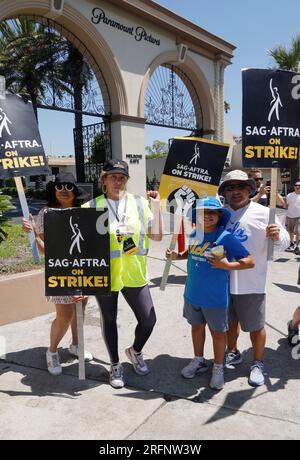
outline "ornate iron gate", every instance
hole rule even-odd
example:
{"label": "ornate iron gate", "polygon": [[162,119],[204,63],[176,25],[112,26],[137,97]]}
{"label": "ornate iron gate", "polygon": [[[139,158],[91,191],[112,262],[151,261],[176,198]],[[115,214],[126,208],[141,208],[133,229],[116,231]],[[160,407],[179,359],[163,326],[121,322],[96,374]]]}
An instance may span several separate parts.
{"label": "ornate iron gate", "polygon": [[203,127],[203,115],[201,105],[196,91],[191,81],[188,77],[180,68],[173,65],[165,64],[157,68],[150,78],[145,98],[145,112],[146,124],[168,127],[192,131],[201,131]]}
{"label": "ornate iron gate", "polygon": [[94,187],[94,193],[99,195],[99,176],[103,167],[103,163],[111,158],[111,139],[110,124],[109,119],[100,123],[93,124],[84,126],[78,129],[74,128],[73,132],[74,134],[74,141],[75,149],[78,144],[83,145],[84,169],[85,182],[93,183]]}

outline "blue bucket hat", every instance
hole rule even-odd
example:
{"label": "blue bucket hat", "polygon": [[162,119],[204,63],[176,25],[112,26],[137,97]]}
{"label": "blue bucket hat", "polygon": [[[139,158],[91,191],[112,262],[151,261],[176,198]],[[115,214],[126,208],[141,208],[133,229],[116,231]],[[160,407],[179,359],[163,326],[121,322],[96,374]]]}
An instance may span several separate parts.
{"label": "blue bucket hat", "polygon": [[222,206],[222,205],[218,199],[214,197],[210,196],[206,196],[200,198],[196,200],[196,206],[194,210],[193,208],[193,222],[196,216],[196,210],[204,209],[217,210],[221,211],[222,215],[218,222],[218,226],[226,226],[230,218],[230,211]]}

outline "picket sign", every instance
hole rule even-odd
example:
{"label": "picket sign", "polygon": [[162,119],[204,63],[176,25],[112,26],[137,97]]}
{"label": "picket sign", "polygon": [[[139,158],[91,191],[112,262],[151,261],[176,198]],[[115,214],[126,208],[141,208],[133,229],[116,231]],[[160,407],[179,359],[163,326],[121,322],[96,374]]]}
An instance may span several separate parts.
{"label": "picket sign", "polygon": [[[181,230],[182,225],[183,215],[182,213],[177,213],[177,211],[174,215],[175,219],[174,233],[173,233],[169,247],[169,248],[172,252],[175,249],[178,236]],[[162,278],[160,286],[160,290],[164,291],[166,286],[172,261],[172,257],[168,257],[166,261]]]}
{"label": "picket sign", "polygon": [[[271,186],[270,197],[269,218],[269,224],[275,224],[276,210],[277,187],[277,168],[271,168]],[[268,239],[267,260],[269,261],[273,260],[274,248],[274,243],[275,242],[270,239]]]}
{"label": "picket sign", "polygon": [[84,349],[84,338],[83,317],[83,302],[78,302],[80,303],[76,303],[76,317],[77,323],[78,345],[78,350],[79,370],[79,374],[78,376],[79,380],[85,380],[85,370]]}
{"label": "picket sign", "polygon": [[[14,177],[20,203],[24,218],[28,220],[29,222],[29,210],[22,182],[21,177]],[[40,260],[38,248],[35,237],[34,231],[32,229],[28,235],[30,244],[35,262],[36,264],[40,262]]]}

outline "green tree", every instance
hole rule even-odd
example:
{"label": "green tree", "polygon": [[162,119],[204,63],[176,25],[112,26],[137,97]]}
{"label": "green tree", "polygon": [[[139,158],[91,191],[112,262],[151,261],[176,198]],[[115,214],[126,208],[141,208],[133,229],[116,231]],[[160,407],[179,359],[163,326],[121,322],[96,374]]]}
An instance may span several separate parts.
{"label": "green tree", "polygon": [[91,144],[91,156],[90,161],[95,164],[104,163],[106,159],[106,158],[105,138],[103,133],[97,133],[94,138]]}
{"label": "green tree", "polygon": [[158,140],[154,140],[156,141],[153,141],[152,147],[148,146],[145,147],[145,149],[148,155],[161,155],[159,156],[167,155],[168,151],[168,145],[166,142]]}
{"label": "green tree", "polygon": [[0,191],[0,243],[6,239],[7,235],[3,227],[4,225],[8,220],[8,218],[4,217],[4,213],[15,208],[11,203],[11,197],[6,195],[3,195]]}
{"label": "green tree", "polygon": [[[275,60],[276,64],[275,68],[282,70],[288,70],[298,72],[300,71],[300,35],[296,35],[292,40],[291,45],[289,49],[284,46],[280,45],[270,50],[269,53],[273,58]],[[299,162],[297,167],[291,169],[291,184],[299,179]]]}

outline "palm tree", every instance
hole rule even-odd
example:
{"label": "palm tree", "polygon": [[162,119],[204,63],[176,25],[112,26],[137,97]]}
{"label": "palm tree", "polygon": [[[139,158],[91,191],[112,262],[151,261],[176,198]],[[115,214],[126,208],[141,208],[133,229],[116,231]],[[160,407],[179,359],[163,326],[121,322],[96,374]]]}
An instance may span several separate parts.
{"label": "palm tree", "polygon": [[[291,46],[288,50],[285,46],[280,45],[270,50],[269,53],[272,56],[276,63],[276,68],[282,70],[288,70],[298,72],[300,71],[300,35],[296,35],[292,40]],[[300,179],[299,178],[299,163],[296,168],[291,168],[291,184]]]}
{"label": "palm tree", "polygon": [[284,46],[280,45],[270,50],[269,53],[273,58],[276,62],[276,68],[283,70],[288,70],[298,72],[300,64],[300,35],[293,37],[290,49],[288,49]]}
{"label": "palm tree", "polygon": [[37,118],[37,105],[41,97],[45,96],[47,81],[49,78],[51,58],[55,60],[58,56],[60,51],[58,42],[53,32],[50,38],[45,25],[28,19],[14,19],[0,22],[0,72],[6,79],[6,88],[13,93],[25,93],[29,95]]}
{"label": "palm tree", "polygon": [[[82,129],[83,89],[87,89],[89,82],[93,79],[93,74],[80,52],[66,39],[61,37],[53,28],[34,20],[24,18],[4,21],[0,22],[0,74],[5,76],[7,89],[13,93],[26,93],[30,96],[37,119],[37,105],[49,94],[61,101],[66,93],[74,97],[75,121],[75,127],[80,134]],[[75,148],[77,164],[83,164],[83,142],[81,134]],[[78,180],[83,181],[84,177],[83,168],[77,168]]]}

